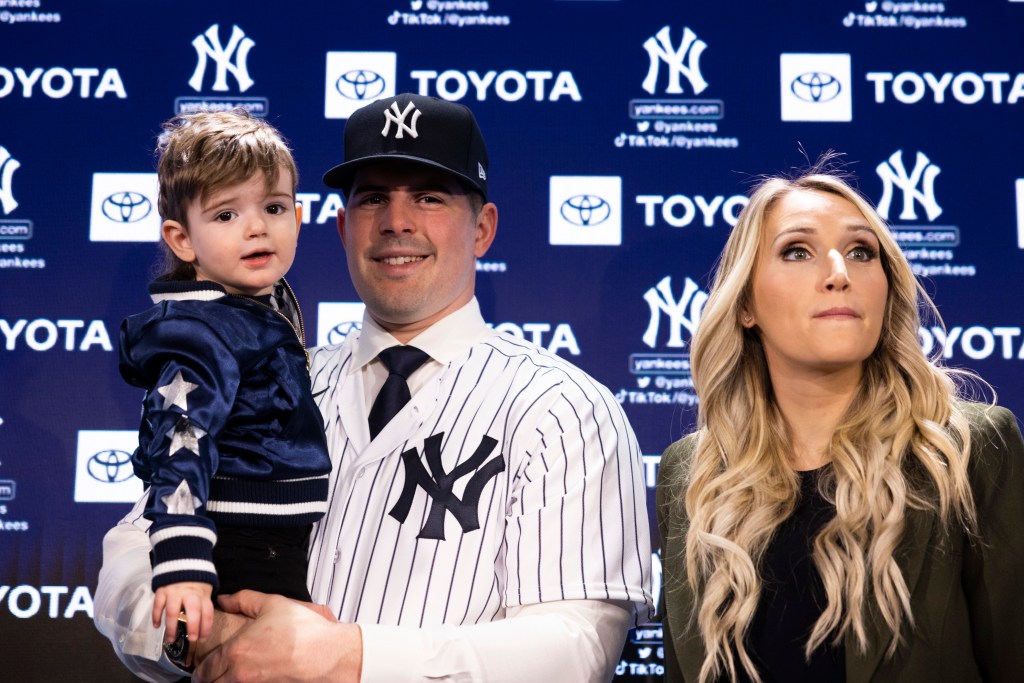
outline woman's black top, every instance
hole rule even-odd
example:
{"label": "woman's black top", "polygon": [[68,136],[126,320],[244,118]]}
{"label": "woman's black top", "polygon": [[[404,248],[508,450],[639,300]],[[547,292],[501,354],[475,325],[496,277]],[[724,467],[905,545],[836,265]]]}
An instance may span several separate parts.
{"label": "woman's black top", "polygon": [[[844,683],[846,679],[844,650],[841,643],[838,647],[822,645],[813,652],[809,661],[805,658],[804,647],[815,623],[826,605],[823,583],[811,557],[814,537],[835,516],[835,508],[818,491],[818,479],[828,469],[828,465],[819,469],[800,473],[800,498],[792,515],[781,524],[765,552],[761,568],[762,592],[758,607],[748,633],[747,648],[765,683]],[[750,681],[741,667],[739,681]]]}

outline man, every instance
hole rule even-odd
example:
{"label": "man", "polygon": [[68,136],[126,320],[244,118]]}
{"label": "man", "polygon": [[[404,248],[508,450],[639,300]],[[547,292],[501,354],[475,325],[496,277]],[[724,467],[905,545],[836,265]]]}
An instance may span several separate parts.
{"label": "man", "polygon": [[[347,196],[337,220],[352,280],[366,307],[362,329],[338,345],[314,350],[311,361],[312,388],[323,413],[332,461],[329,510],[311,540],[309,585],[316,607],[248,591],[221,599],[213,641],[198,643],[197,680],[465,681],[610,680],[628,628],[650,610],[650,555],[641,454],[620,406],[605,388],[561,358],[486,326],[474,296],[476,259],[484,255],[497,233],[497,208],[486,200],[488,161],[484,141],[472,113],[464,106],[408,93],[368,105],[352,115],[345,129],[345,161],[323,177]],[[108,533],[95,605],[95,622],[130,668],[157,681],[182,675],[160,652],[161,635],[136,614],[149,586],[145,525],[137,513]]]}

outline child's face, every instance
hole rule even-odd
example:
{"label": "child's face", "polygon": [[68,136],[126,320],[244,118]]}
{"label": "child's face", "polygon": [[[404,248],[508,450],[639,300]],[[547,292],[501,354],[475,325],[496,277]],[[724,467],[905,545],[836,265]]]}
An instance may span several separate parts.
{"label": "child's face", "polygon": [[[231,294],[257,295],[270,293],[275,283],[287,273],[294,260],[301,218],[297,213],[292,193],[292,178],[288,171],[281,169],[276,185],[267,192],[264,175],[260,173],[243,182],[212,193],[204,199],[192,202],[187,209],[188,229],[168,232],[168,225],[163,226],[165,238],[183,260],[194,262],[197,280],[217,281]],[[175,241],[183,250],[183,254],[176,248]]]}

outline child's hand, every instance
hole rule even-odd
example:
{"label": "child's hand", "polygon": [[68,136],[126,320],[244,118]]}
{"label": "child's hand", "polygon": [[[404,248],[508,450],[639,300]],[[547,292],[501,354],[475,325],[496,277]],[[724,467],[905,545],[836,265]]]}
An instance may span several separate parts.
{"label": "child's hand", "polygon": [[209,636],[213,620],[212,585],[200,582],[181,582],[160,587],[156,589],[152,615],[153,626],[159,628],[161,619],[165,614],[165,642],[172,643],[177,636],[177,623],[180,612],[185,610],[187,621],[187,634],[189,641],[196,642]]}

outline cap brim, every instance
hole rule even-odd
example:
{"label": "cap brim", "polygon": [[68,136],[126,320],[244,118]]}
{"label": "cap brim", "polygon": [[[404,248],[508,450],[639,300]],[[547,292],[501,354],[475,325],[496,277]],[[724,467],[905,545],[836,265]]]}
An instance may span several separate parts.
{"label": "cap brim", "polygon": [[323,176],[323,183],[329,187],[342,189],[347,196],[355,176],[359,169],[372,164],[390,161],[405,161],[432,167],[443,171],[466,183],[474,190],[486,198],[486,193],[480,186],[477,180],[463,174],[458,173],[443,165],[434,161],[417,156],[397,153],[388,153],[369,156],[343,163],[328,170]]}

